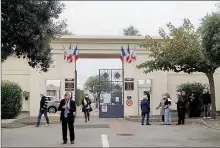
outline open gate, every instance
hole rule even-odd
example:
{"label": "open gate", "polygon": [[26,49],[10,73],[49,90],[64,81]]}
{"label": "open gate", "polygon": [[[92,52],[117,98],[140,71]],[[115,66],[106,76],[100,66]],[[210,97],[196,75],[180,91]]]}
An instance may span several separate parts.
{"label": "open gate", "polygon": [[121,69],[99,69],[99,95],[98,93],[99,99],[99,118],[124,118],[124,102],[123,100],[124,96],[123,77],[123,70]]}

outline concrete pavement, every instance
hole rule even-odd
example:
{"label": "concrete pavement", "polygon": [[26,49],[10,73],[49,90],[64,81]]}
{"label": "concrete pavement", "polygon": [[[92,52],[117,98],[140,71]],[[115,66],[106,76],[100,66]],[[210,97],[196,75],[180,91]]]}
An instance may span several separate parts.
{"label": "concrete pavement", "polygon": [[2,146],[5,147],[109,147],[148,147],[153,146],[170,147],[174,146],[183,147],[218,147],[220,144],[220,132],[206,128],[200,125],[192,125],[178,126],[174,125],[170,126],[155,125],[147,126],[146,125],[142,126],[138,123],[134,122],[126,121],[122,119],[100,119],[96,117],[93,117],[90,122],[85,123],[83,118],[77,118],[75,124],[75,128],[76,140],[74,145],[69,144],[65,145],[60,144],[62,143],[61,124],[53,124],[46,128],[44,124],[38,128],[29,125],[29,126],[13,129],[2,129]]}

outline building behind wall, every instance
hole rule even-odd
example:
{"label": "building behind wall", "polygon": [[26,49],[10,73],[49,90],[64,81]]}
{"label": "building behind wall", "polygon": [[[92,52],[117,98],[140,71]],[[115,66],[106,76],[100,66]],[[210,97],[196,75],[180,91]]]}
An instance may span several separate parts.
{"label": "building behind wall", "polygon": [[[40,94],[43,93],[49,95],[53,95],[58,96],[62,99],[65,93],[65,79],[75,79],[75,63],[67,63],[63,58],[63,49],[62,45],[63,43],[67,49],[70,43],[78,44],[79,52],[79,56],[83,55],[86,56],[100,54],[100,56],[115,55],[116,58],[120,56],[120,50],[121,46],[126,47],[129,42],[130,44],[130,48],[144,39],[144,37],[110,37],[78,36],[66,36],[56,41],[51,43],[54,62],[52,66],[48,72],[44,73],[32,68],[28,64],[27,59],[19,59],[13,56],[8,58],[2,65],[2,80],[8,80],[13,81],[19,83],[23,90],[24,91],[30,92],[30,96],[28,100],[23,99],[23,111],[30,111],[30,116],[37,116],[39,109]],[[142,99],[141,92],[148,91],[149,87],[139,89],[138,82],[140,80],[151,80],[151,102],[152,114],[159,114],[159,110],[154,109],[158,106],[162,94],[166,92],[170,93],[173,101],[176,101],[176,89],[177,85],[188,82],[200,82],[208,85],[208,80],[204,74],[198,73],[192,74],[168,72],[164,72],[160,71],[154,72],[148,74],[144,74],[142,70],[138,70],[135,66],[147,60],[149,53],[144,49],[136,48],[137,61],[130,63],[125,62],[124,66],[124,78],[134,78],[134,91],[124,91],[124,99],[125,101],[127,96],[131,96],[133,100],[133,106],[128,106],[124,102],[125,110],[125,116],[132,115],[138,115],[139,111],[139,100]],[[214,78],[215,80],[216,100],[216,104],[217,110],[220,110],[220,91],[216,91],[220,89],[220,69],[218,69],[215,74]],[[52,85],[49,89],[46,85],[46,80],[60,80],[60,87],[56,88]],[[173,108],[176,109],[176,105],[173,105]]]}

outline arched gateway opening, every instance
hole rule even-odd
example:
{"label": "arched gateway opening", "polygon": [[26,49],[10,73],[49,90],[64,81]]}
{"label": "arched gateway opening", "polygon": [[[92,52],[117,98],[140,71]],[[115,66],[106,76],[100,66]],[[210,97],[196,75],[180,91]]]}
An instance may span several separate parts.
{"label": "arched gateway opening", "polygon": [[[98,113],[100,118],[124,118],[124,86],[123,79],[124,81],[123,61],[120,60],[120,55],[115,53],[111,54],[106,54],[100,53],[102,54],[80,54],[80,58],[76,61],[75,90],[76,92],[80,90],[77,89],[83,89],[85,94],[90,94],[90,98],[92,102],[93,111],[92,114]],[[84,77],[91,78],[90,76],[95,77],[95,82],[90,82],[91,84],[85,88],[85,84],[82,88],[82,82]],[[79,99],[81,94],[75,93],[75,98]],[[88,69],[81,69],[84,67],[88,67]],[[103,65],[104,63],[109,65]],[[116,64],[118,65],[113,65],[113,63]],[[92,63],[97,64],[93,65]],[[79,86],[76,84],[80,84]]]}

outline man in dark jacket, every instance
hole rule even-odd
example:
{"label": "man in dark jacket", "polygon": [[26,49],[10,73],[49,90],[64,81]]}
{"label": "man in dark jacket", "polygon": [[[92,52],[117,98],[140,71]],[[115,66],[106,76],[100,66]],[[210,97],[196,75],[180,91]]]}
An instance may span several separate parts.
{"label": "man in dark jacket", "polygon": [[65,99],[61,100],[60,104],[58,108],[59,111],[61,111],[60,118],[60,119],[62,123],[62,130],[63,140],[63,144],[66,144],[68,139],[67,138],[67,123],[68,125],[70,135],[70,138],[71,144],[74,144],[75,137],[74,128],[74,120],[75,116],[74,113],[76,110],[76,106],[75,101],[70,99],[70,94],[68,93],[65,94]]}
{"label": "man in dark jacket", "polygon": [[202,97],[204,109],[204,116],[205,114],[204,118],[210,118],[210,111],[211,97],[207,89],[204,89]]}
{"label": "man in dark jacket", "polygon": [[144,125],[144,120],[146,115],[147,120],[146,118],[146,125],[151,125],[149,122],[150,107],[150,105],[147,97],[146,94],[141,102],[141,106],[142,118],[142,125]]}
{"label": "man in dark jacket", "polygon": [[178,121],[177,125],[185,124],[185,117],[186,109],[187,97],[185,92],[183,90],[181,93],[181,96],[178,96],[177,106],[178,116]]}
{"label": "man in dark jacket", "polygon": [[42,94],[40,94],[41,99],[40,104],[40,108],[37,121],[36,127],[39,127],[42,115],[43,113],[44,115],[45,118],[47,123],[46,126],[49,126],[49,119],[47,115],[47,107],[48,99]]}

